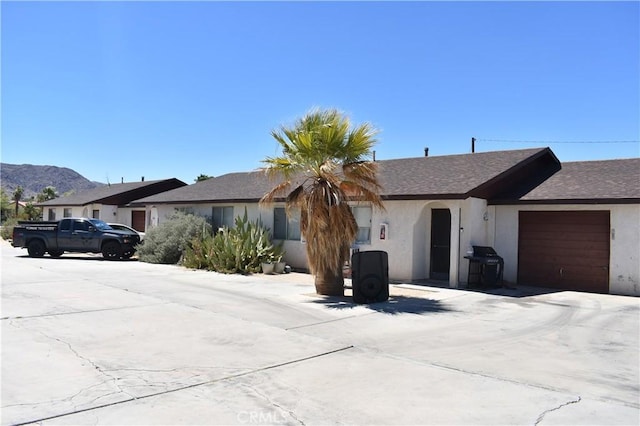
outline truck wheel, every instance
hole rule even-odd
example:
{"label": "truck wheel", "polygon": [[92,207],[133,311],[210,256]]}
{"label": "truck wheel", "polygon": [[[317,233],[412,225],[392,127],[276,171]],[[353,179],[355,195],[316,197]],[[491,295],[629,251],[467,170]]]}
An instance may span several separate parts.
{"label": "truck wheel", "polygon": [[57,258],[63,255],[63,250],[49,250],[49,255],[52,257]]}
{"label": "truck wheel", "polygon": [[29,244],[27,248],[29,256],[32,257],[36,258],[43,257],[46,251],[46,248],[44,244],[41,240],[35,239],[37,240],[32,240]]}
{"label": "truck wheel", "polygon": [[105,259],[110,260],[119,260],[122,255],[122,251],[121,247],[119,243],[114,241],[109,241],[103,245],[102,250],[102,254]]}

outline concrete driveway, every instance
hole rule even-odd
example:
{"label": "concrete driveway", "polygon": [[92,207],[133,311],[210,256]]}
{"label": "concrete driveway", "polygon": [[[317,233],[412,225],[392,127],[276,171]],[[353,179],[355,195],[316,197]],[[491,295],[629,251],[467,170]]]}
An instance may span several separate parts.
{"label": "concrete driveway", "polygon": [[26,257],[26,252],[2,243],[2,424],[214,424],[359,425],[418,424],[503,425],[614,424],[636,425],[640,423],[640,298],[565,292],[525,296],[527,289],[504,291],[505,295],[402,284],[392,284],[390,301],[369,306],[352,304],[349,298],[322,298],[315,295],[312,278],[304,274],[233,276],[134,261],[108,262],[96,256],[64,254],[61,259]]}

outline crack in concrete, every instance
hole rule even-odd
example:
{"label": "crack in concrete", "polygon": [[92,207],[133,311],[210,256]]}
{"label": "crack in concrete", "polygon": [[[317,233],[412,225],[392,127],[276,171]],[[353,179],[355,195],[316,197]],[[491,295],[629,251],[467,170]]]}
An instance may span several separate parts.
{"label": "crack in concrete", "polygon": [[[99,366],[99,365],[89,358],[80,354],[71,344],[57,337],[52,336],[40,330],[36,330],[30,329],[48,339],[55,341],[65,346],[78,358],[86,362],[90,365],[101,375],[107,379],[99,383],[83,388],[73,395],[58,400],[58,402],[68,401],[73,403],[74,410],[76,410],[77,406],[74,401],[75,398],[91,389],[107,384],[111,385],[115,390],[105,395],[98,396],[95,400],[101,399],[108,395],[116,394],[120,393],[131,399],[136,399],[136,397],[130,394],[120,387],[118,383],[119,378],[109,374]],[[24,326],[19,326],[12,320],[8,322],[12,327],[19,328],[24,328]]]}
{"label": "crack in concrete", "polygon": [[[162,302],[153,304],[137,305],[125,306],[119,307],[77,311],[77,310],[67,312],[49,313],[40,314],[36,315],[16,316],[10,317],[12,316],[1,317],[0,320],[4,321],[4,320],[27,319],[41,318],[61,316],[80,314],[101,312],[121,310],[141,308],[153,306],[164,305],[171,303],[172,302]],[[63,306],[67,307],[66,305]]]}
{"label": "crack in concrete", "polygon": [[277,403],[270,398],[268,396],[252,386],[246,384],[243,386],[247,387],[256,394],[264,400],[269,404],[277,409],[282,412],[288,413],[289,417],[299,424],[305,426],[305,424],[302,420],[297,417],[293,410],[288,409]]}
{"label": "crack in concrete", "polygon": [[[43,418],[35,419],[14,424],[13,426],[20,426],[38,423],[68,416],[75,414],[92,411],[103,408],[119,405],[137,400],[141,400],[189,389],[224,381],[231,380],[241,377],[290,365],[299,363],[348,350],[353,349],[353,345],[349,345],[321,353],[309,356],[262,367],[216,379],[208,380],[179,387],[136,397],[130,395],[125,392],[122,392],[131,397],[128,399],[86,408],[78,409],[75,406],[73,411],[61,413]],[[52,338],[58,340],[62,343],[66,343],[58,339]]]}
{"label": "crack in concrete", "polygon": [[540,424],[543,420],[546,415],[550,413],[561,409],[564,407],[581,402],[581,398],[579,395],[576,400],[571,400],[551,409],[546,410],[539,415],[534,425],[536,426]]}

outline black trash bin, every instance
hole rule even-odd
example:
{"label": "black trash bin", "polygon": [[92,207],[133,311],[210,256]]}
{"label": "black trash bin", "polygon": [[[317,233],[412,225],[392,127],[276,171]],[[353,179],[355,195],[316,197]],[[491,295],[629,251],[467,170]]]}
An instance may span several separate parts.
{"label": "black trash bin", "polygon": [[363,304],[383,302],[389,299],[388,257],[388,253],[384,251],[359,251],[353,253],[351,258],[353,302]]}

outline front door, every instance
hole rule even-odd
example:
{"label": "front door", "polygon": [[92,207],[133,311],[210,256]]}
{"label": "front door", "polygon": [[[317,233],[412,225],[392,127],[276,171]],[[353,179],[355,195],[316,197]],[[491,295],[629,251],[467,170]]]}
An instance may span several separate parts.
{"label": "front door", "polygon": [[451,221],[451,214],[449,209],[432,209],[431,226],[431,238],[430,279],[449,280],[450,260]]}
{"label": "front door", "polygon": [[135,210],[130,213],[132,214],[131,221],[132,227],[136,230],[140,232],[145,232],[145,224],[146,220],[145,211],[139,211]]}

